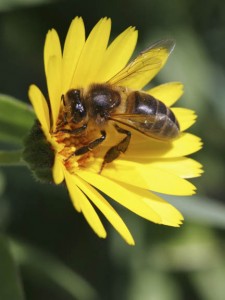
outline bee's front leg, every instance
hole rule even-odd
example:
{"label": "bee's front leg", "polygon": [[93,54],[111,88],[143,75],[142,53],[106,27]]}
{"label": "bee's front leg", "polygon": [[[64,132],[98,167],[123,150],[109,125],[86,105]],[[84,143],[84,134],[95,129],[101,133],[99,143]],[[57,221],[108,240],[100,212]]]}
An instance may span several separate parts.
{"label": "bee's front leg", "polygon": [[56,133],[61,132],[66,133],[73,134],[77,135],[83,132],[83,131],[87,129],[87,124],[83,124],[81,127],[73,129],[60,129],[56,131]]}

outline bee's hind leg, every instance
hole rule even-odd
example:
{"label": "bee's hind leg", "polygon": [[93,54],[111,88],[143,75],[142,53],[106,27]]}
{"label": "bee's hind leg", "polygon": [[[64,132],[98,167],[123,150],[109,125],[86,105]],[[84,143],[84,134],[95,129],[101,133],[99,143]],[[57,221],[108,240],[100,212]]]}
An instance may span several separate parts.
{"label": "bee's hind leg", "polygon": [[131,137],[131,132],[122,128],[121,128],[116,124],[115,123],[115,127],[118,133],[126,134],[126,137],[116,145],[110,148],[106,153],[104,157],[104,159],[100,169],[99,174],[101,173],[105,165],[106,164],[111,162],[115,160],[121,153],[125,153],[129,145]]}

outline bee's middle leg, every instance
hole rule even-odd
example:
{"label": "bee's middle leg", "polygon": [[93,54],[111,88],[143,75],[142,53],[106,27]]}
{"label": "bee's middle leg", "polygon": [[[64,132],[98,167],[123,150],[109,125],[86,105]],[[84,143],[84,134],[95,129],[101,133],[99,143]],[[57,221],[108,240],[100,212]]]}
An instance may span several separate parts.
{"label": "bee's middle leg", "polygon": [[115,127],[118,133],[126,134],[126,137],[116,145],[112,147],[106,152],[99,174],[101,173],[106,163],[109,163],[115,160],[121,153],[125,153],[129,145],[131,137],[131,132],[122,128],[115,124]]}
{"label": "bee's middle leg", "polygon": [[77,156],[82,155],[90,151],[91,151],[104,141],[106,137],[106,133],[103,129],[101,132],[101,137],[96,139],[88,144],[89,145],[86,145],[78,149],[68,157],[65,161],[67,161],[73,156]]}
{"label": "bee's middle leg", "polygon": [[101,137],[96,139],[88,144],[89,145],[86,145],[78,149],[74,152],[74,156],[75,154],[76,156],[84,154],[94,149],[95,148],[104,141],[106,137],[106,133],[105,130],[102,130],[101,133]]}

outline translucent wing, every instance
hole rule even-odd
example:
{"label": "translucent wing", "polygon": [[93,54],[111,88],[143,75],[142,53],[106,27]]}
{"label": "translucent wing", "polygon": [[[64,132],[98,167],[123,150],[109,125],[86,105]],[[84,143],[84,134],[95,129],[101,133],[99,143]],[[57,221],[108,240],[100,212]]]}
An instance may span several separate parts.
{"label": "translucent wing", "polygon": [[155,115],[137,114],[113,114],[109,119],[114,121],[132,128],[146,135],[146,134],[149,135],[145,128],[144,128],[140,125],[145,123],[146,127],[151,127],[155,120]]}
{"label": "translucent wing", "polygon": [[115,122],[129,127],[145,135],[161,140],[171,140],[179,135],[179,124],[178,126],[170,120],[170,122],[168,122],[168,116],[164,114],[158,115],[160,116],[155,115],[137,114],[113,114],[109,119],[114,121]]}
{"label": "translucent wing", "polygon": [[146,121],[150,122],[154,122],[155,118],[155,115],[139,114],[131,114],[124,113],[120,114],[112,114],[111,116],[113,120],[123,120],[124,123],[131,121],[136,122],[142,122]]}
{"label": "translucent wing", "polygon": [[157,42],[153,44],[148,48],[144,51],[142,51],[139,55],[117,74],[109,80],[110,84],[129,87],[133,89],[142,89],[159,71],[164,65],[168,57],[174,48],[175,44],[175,41],[171,39],[162,40]]}

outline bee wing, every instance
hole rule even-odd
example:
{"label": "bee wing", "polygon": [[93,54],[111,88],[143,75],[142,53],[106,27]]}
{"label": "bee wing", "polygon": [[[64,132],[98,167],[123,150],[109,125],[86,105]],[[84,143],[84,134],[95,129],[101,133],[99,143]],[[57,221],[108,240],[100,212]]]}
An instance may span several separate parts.
{"label": "bee wing", "polygon": [[143,51],[132,61],[118,73],[113,77],[109,81],[110,84],[129,87],[133,89],[140,89],[148,83],[159,71],[164,65],[168,57],[173,50],[175,45],[175,41],[171,39],[167,39],[156,42],[150,46],[150,47]]}
{"label": "bee wing", "polygon": [[148,123],[154,122],[155,118],[155,115],[139,114],[128,114],[125,113],[121,114],[111,114],[113,115],[109,118],[115,121],[118,120],[118,121],[120,120],[124,122],[122,123],[129,123],[129,121],[136,122],[142,122],[140,123],[150,122]]}
{"label": "bee wing", "polygon": [[109,119],[129,127],[142,133],[146,135],[149,135],[145,128],[143,128],[142,124],[146,127],[150,126],[154,123],[155,119],[155,115],[137,114],[113,114]]}

